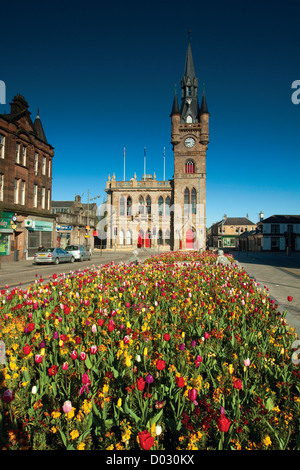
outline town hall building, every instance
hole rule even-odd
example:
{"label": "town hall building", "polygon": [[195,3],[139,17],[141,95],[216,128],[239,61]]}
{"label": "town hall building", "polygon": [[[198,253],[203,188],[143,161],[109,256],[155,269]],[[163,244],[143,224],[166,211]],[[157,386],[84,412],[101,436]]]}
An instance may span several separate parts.
{"label": "town hall building", "polygon": [[195,72],[190,41],[189,39],[186,55],[184,73],[181,82],[181,100],[179,105],[176,89],[171,114],[171,143],[173,148],[174,164],[174,170],[173,179],[160,181],[156,179],[156,174],[150,175],[144,174],[141,180],[137,180],[136,173],[130,181],[116,181],[115,176],[109,177],[106,186],[107,197],[105,230],[107,239],[107,247],[142,247],[161,246],[170,247],[171,250],[190,249],[204,250],[206,245],[206,153],[209,140],[209,114],[204,89],[202,93],[201,105],[199,107],[198,92],[198,79]]}

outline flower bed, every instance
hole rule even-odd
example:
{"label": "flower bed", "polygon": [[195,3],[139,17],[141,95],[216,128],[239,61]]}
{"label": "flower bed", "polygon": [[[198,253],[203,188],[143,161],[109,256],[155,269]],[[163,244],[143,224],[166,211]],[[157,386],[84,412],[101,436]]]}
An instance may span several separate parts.
{"label": "flower bed", "polygon": [[215,266],[210,254],[203,254],[196,264],[179,265],[175,262],[187,260],[180,252],[136,265],[113,265],[83,270],[67,276],[55,275],[47,282],[37,283],[28,288],[1,292],[0,338],[5,344],[6,363],[0,366],[0,449],[77,449],[110,450],[165,449],[169,451],[203,449],[298,449],[300,408],[299,391],[299,367],[292,357],[295,334],[269,298],[266,289],[258,285],[236,266]]}
{"label": "flower bed", "polygon": [[[151,256],[147,261],[148,264],[154,262],[155,264],[159,262],[170,263],[176,263],[180,262],[187,263],[193,262],[210,263],[215,263],[217,259],[218,255],[216,252],[210,251],[202,252],[190,250],[191,251],[182,251],[174,252],[170,251],[168,252],[164,252],[160,254],[155,256]],[[235,259],[229,254],[224,254],[232,263]]]}

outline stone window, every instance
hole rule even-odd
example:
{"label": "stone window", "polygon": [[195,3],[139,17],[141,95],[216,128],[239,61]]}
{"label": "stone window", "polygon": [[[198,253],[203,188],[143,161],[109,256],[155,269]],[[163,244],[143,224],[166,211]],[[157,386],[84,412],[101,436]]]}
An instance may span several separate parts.
{"label": "stone window", "polygon": [[184,213],[187,214],[189,213],[190,195],[190,192],[188,188],[185,188],[184,195]]}
{"label": "stone window", "polygon": [[125,200],[123,196],[121,196],[120,201],[120,216],[124,216],[125,214]]}
{"label": "stone window", "polygon": [[139,202],[139,214],[144,214],[144,198],[141,196],[140,195]]}
{"label": "stone window", "polygon": [[5,153],[5,136],[1,134],[0,135],[0,158],[4,159]]}
{"label": "stone window", "polygon": [[158,202],[158,208],[159,216],[162,216],[163,214],[163,198],[164,197],[160,196]]}
{"label": "stone window", "polygon": [[191,204],[192,214],[196,214],[196,212],[197,196],[196,191],[194,187],[191,192]]}
{"label": "stone window", "polygon": [[151,200],[150,196],[147,196],[146,201],[146,210],[147,214],[151,214]]}
{"label": "stone window", "polygon": [[128,197],[127,198],[127,215],[130,216],[132,215],[132,200],[130,196]]}
{"label": "stone window", "polygon": [[170,207],[171,203],[170,198],[168,195],[165,200],[165,214],[166,216],[170,216]]}

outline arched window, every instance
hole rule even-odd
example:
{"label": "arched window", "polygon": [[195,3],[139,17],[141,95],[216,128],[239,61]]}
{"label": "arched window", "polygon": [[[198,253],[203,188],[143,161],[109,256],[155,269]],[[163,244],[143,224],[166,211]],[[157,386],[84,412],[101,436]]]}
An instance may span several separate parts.
{"label": "arched window", "polygon": [[165,200],[165,214],[166,216],[170,216],[170,205],[171,203],[170,198],[168,195]]}
{"label": "arched window", "polygon": [[146,201],[146,210],[147,214],[151,214],[151,200],[149,196],[147,196]]}
{"label": "arched window", "polygon": [[120,216],[124,216],[125,214],[125,198],[122,196],[121,195],[120,202]]}
{"label": "arched window", "polygon": [[127,237],[126,244],[128,245],[132,245],[132,234],[130,230],[128,228],[127,233]]}
{"label": "arched window", "polygon": [[192,160],[188,160],[185,164],[185,173],[191,174],[195,173],[195,166],[193,161]]}
{"label": "arched window", "polygon": [[160,196],[158,202],[158,208],[159,216],[162,216],[163,214],[163,198],[164,197]]}
{"label": "arched window", "polygon": [[139,212],[140,214],[144,214],[144,206],[145,206],[144,202],[144,198],[141,196],[140,195],[139,202]]}
{"label": "arched window", "polygon": [[130,196],[128,197],[127,198],[127,215],[130,216],[132,215],[132,200]]}
{"label": "arched window", "polygon": [[124,245],[125,243],[124,231],[121,229],[119,233],[119,241],[120,245]]}
{"label": "arched window", "polygon": [[193,188],[191,192],[191,204],[192,214],[196,214],[197,195],[195,188]]}
{"label": "arched window", "polygon": [[186,123],[192,123],[192,116],[190,115],[189,114],[186,118]]}
{"label": "arched window", "polygon": [[188,188],[185,188],[184,195],[184,213],[187,214],[189,213],[190,197],[190,193]]}

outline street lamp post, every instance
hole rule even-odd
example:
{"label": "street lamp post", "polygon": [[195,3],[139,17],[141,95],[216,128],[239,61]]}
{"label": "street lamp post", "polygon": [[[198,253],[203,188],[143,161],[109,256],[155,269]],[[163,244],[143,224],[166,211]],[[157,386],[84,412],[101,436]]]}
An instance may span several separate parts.
{"label": "street lamp post", "polygon": [[88,201],[87,218],[87,223],[86,230],[88,230],[88,234],[86,231],[86,244],[88,247],[88,239],[90,236],[90,224],[89,226],[90,218],[90,211],[89,207],[90,205],[90,201],[94,201],[99,198],[101,198],[101,195],[98,195],[92,198],[90,198],[90,192],[88,189]]}

